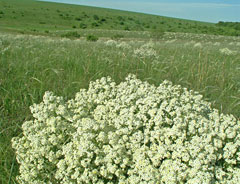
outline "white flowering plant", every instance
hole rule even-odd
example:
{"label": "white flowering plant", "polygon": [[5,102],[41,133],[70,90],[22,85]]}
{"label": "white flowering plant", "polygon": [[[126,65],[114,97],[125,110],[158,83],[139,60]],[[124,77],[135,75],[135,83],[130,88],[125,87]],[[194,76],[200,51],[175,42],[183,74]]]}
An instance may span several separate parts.
{"label": "white flowering plant", "polygon": [[117,45],[117,41],[113,40],[106,40],[108,41],[104,42],[106,46],[116,46]]}
{"label": "white flowering plant", "polygon": [[238,53],[235,51],[233,51],[227,48],[221,48],[223,49],[219,49],[220,53],[227,55],[232,55]]}
{"label": "white flowering plant", "polygon": [[116,46],[118,48],[119,48],[127,50],[127,49],[131,49],[131,47],[128,43],[124,42],[119,42],[121,43],[117,43]]}
{"label": "white flowering plant", "polygon": [[134,50],[134,56],[137,57],[142,58],[140,59],[147,58],[154,58],[152,59],[156,58],[157,60],[158,56],[156,50],[154,48],[154,44],[152,42],[148,42],[150,43],[147,43],[141,46],[141,47]]}
{"label": "white flowering plant", "polygon": [[166,80],[157,87],[146,82],[142,82],[133,75],[129,75],[124,82],[117,84],[108,77],[91,82],[88,89],[82,89],[76,94],[75,98],[65,102],[63,97],[57,97],[51,92],[46,92],[41,103],[30,107],[33,115],[33,120],[24,122],[22,126],[23,134],[12,139],[12,145],[16,152],[16,157],[20,167],[19,183],[40,184],[86,184],[90,183],[99,184],[165,184],[174,184],[179,183],[196,184],[200,183],[233,184],[240,183],[240,126],[239,121],[231,115],[224,115],[211,108],[209,103],[203,100],[200,94],[172,84]]}

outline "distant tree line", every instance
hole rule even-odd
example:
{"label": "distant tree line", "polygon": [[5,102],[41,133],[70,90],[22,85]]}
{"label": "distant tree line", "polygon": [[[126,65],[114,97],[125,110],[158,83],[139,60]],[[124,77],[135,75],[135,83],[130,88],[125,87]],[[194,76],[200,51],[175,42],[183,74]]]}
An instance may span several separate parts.
{"label": "distant tree line", "polygon": [[216,25],[220,27],[225,27],[223,28],[227,29],[228,33],[232,36],[240,36],[240,22],[229,22],[219,21]]}
{"label": "distant tree line", "polygon": [[230,27],[236,30],[240,30],[240,22],[226,22],[220,21],[216,24],[219,26]]}

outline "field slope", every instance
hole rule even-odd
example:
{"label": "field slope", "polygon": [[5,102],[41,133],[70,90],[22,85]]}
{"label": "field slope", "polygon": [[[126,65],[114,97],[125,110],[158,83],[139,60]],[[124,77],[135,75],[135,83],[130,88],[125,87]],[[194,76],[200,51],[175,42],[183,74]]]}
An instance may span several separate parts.
{"label": "field slope", "polygon": [[233,34],[234,29],[218,26],[212,23],[207,23],[159,16],[123,11],[100,8],[65,4],[44,2],[29,0],[0,0],[0,30],[15,31],[23,33],[48,34],[60,30],[104,29],[108,29],[134,31],[155,31],[195,33],[216,34],[228,35]]}
{"label": "field slope", "polygon": [[29,108],[33,103],[41,103],[44,91],[53,91],[56,95],[63,96],[67,99],[73,98],[75,93],[81,88],[87,88],[90,81],[106,76],[112,77],[114,81],[121,82],[130,73],[136,74],[139,79],[158,85],[164,80],[168,80],[174,83],[201,93],[206,101],[211,102],[213,108],[217,108],[222,113],[232,114],[236,117],[240,118],[240,38],[232,36],[220,36],[219,34],[230,34],[228,26],[222,28],[215,24],[169,18],[158,16],[99,8],[24,0],[0,0],[0,138],[0,183],[17,183],[16,178],[19,172],[14,152],[11,146],[11,138],[21,134],[21,126],[23,122],[32,118]]}

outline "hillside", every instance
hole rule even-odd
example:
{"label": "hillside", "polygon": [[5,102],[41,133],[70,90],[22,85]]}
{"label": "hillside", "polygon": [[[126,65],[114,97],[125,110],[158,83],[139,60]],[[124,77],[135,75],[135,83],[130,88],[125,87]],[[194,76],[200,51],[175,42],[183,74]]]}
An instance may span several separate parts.
{"label": "hillside", "polygon": [[137,31],[174,32],[195,33],[199,33],[221,35],[238,35],[239,31],[229,27],[217,26],[216,24],[165,17],[153,15],[123,11],[108,9],[83,6],[35,1],[31,0],[0,0],[0,30],[15,32],[41,34],[50,34],[58,30],[86,30],[93,29]]}
{"label": "hillside", "polygon": [[[208,103],[219,113],[230,114],[240,119],[240,36],[234,36],[239,34],[239,23],[223,22],[216,24],[185,20],[145,14],[100,8],[44,2],[29,0],[0,0],[0,149],[0,184],[13,184],[22,183],[16,178],[20,173],[19,164],[16,159],[16,150],[12,148],[12,138],[23,134],[22,123],[33,119],[30,109],[30,105],[42,103],[45,91],[51,91],[58,96],[63,96],[65,100],[73,99],[76,93],[89,87],[90,81],[94,81],[103,77],[109,76],[118,84],[123,81],[129,73],[134,74],[142,81],[146,81],[153,85],[158,86],[165,80],[171,81],[175,85],[179,85],[187,89],[199,92]],[[45,167],[44,172],[54,173],[58,168],[52,167]]]}

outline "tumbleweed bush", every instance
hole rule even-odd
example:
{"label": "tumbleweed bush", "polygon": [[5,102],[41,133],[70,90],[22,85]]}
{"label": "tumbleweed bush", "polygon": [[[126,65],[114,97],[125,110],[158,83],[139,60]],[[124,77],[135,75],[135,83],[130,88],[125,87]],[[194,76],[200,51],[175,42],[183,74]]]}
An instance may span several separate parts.
{"label": "tumbleweed bush", "polygon": [[129,75],[124,82],[117,84],[108,77],[91,82],[88,89],[82,89],[76,94],[75,98],[65,102],[63,97],[57,97],[51,92],[46,92],[41,103],[32,105],[30,108],[34,119],[23,123],[23,134],[12,139],[12,146],[16,150],[17,160],[20,165],[20,174],[17,179],[21,183],[41,184],[59,183],[63,184],[72,183],[95,183],[100,184],[109,183],[146,183],[150,184],[163,183],[173,184],[178,183],[194,184],[199,183],[240,183],[240,138],[239,121],[234,116],[221,114],[215,109],[211,108],[210,103],[203,100],[201,95],[196,92],[174,85],[166,80],[157,87],[146,82],[142,82],[133,75]]}

